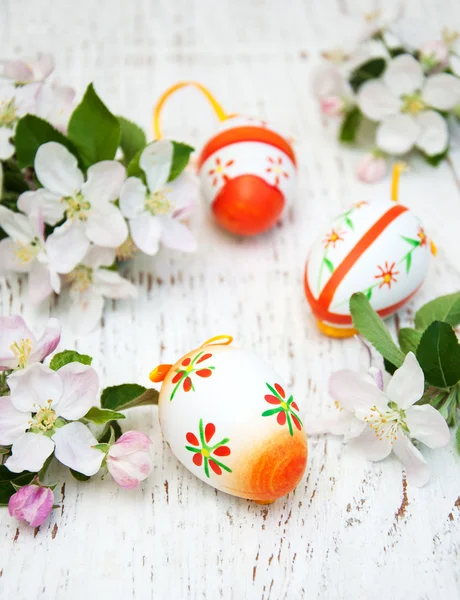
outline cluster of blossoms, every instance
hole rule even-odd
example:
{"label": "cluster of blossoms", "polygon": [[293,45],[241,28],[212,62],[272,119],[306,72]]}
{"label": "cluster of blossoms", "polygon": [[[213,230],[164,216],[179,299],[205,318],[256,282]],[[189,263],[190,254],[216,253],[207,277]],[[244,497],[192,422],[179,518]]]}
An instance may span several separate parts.
{"label": "cluster of blossoms", "polygon": [[401,157],[416,149],[431,164],[436,165],[447,155],[452,131],[460,114],[460,32],[445,30],[438,32],[429,31],[427,24],[399,19],[400,14],[394,14],[392,19],[376,14],[366,16],[365,24],[354,43],[347,47],[323,53],[326,62],[314,73],[313,88],[323,114],[340,120],[340,141],[355,142],[362,122],[366,119],[375,125],[374,147],[362,158],[357,167],[357,177],[370,184],[386,176],[388,157]]}
{"label": "cluster of blossoms", "polygon": [[39,56],[36,61],[6,63],[0,81],[0,162],[0,257],[0,273],[28,273],[28,293],[30,302],[36,304],[68,287],[70,297],[69,321],[77,332],[86,333],[92,330],[100,319],[105,298],[123,299],[136,297],[136,287],[117,272],[118,265],[140,252],[155,256],[161,245],[186,252],[195,251],[195,241],[185,222],[193,210],[198,188],[192,175],[184,170],[192,148],[166,139],[147,144],[144,133],[135,124],[109,113],[90,85],[80,105],[73,109],[74,91],[48,80],[54,64],[49,56]]}
{"label": "cluster of blossoms", "polygon": [[123,414],[100,408],[98,375],[90,365],[90,357],[67,351],[55,355],[47,367],[43,362],[56,348],[60,340],[60,325],[56,319],[50,319],[43,335],[37,340],[20,316],[0,317],[0,443],[4,460],[2,468],[10,473],[9,477],[2,473],[3,494],[8,493],[10,514],[35,526],[42,524],[49,514],[54,504],[53,493],[54,486],[45,485],[43,479],[53,457],[68,468],[79,478],[93,476],[102,468],[109,472],[118,485],[132,490],[151,473],[152,465],[149,453],[150,440],[145,434],[135,431],[128,431],[115,440],[114,419],[124,418]]}
{"label": "cluster of blossoms", "polygon": [[429,404],[417,404],[422,398],[425,392],[425,381],[424,374],[413,352],[408,352],[401,367],[395,371],[391,379],[384,371],[383,359],[375,354],[372,348],[360,339],[363,345],[363,372],[344,370],[332,374],[329,383],[330,394],[334,401],[335,414],[329,418],[317,422],[314,428],[309,429],[311,434],[328,433],[343,436],[348,445],[371,461],[379,461],[387,457],[393,452],[405,468],[407,479],[412,485],[421,486],[426,484],[430,475],[428,464],[419,449],[414,445],[413,440],[420,442],[433,449],[446,446],[450,439],[449,427],[441,413]]}

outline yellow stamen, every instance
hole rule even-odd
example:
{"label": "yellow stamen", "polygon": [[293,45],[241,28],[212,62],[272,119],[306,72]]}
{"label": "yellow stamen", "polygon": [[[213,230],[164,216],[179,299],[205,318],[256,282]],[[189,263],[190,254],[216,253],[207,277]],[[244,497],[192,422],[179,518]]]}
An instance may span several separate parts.
{"label": "yellow stamen", "polygon": [[88,290],[91,285],[92,281],[92,269],[83,265],[79,265],[81,266],[76,267],[73,271],[65,276],[66,281],[71,285],[72,290],[82,293]]}
{"label": "yellow stamen", "polygon": [[117,248],[116,253],[116,259],[119,261],[125,261],[130,259],[134,257],[137,252],[139,251],[132,239],[130,235],[122,245]]}
{"label": "yellow stamen", "polygon": [[172,206],[166,194],[166,190],[160,190],[152,193],[146,196],[145,203],[145,209],[149,211],[153,215],[164,215],[168,214],[172,210]]}
{"label": "yellow stamen", "polygon": [[10,345],[10,349],[17,359],[19,368],[23,369],[26,365],[32,349],[33,343],[29,338],[21,339],[21,340]]}

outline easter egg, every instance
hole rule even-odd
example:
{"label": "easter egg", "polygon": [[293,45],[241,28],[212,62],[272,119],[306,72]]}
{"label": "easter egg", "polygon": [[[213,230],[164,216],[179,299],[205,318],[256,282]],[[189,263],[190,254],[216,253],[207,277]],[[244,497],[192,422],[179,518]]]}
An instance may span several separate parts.
{"label": "easter egg", "polygon": [[322,331],[330,336],[345,337],[355,334],[349,309],[349,299],[354,292],[364,292],[372,306],[382,318],[390,316],[405,305],[414,295],[422,284],[428,271],[431,243],[419,219],[407,207],[392,201],[358,202],[334,219],[328,228],[312,246],[307,260],[304,280],[306,297]]}
{"label": "easter egg", "polygon": [[298,401],[293,398],[288,386],[274,370],[251,352],[229,345],[207,343],[185,355],[174,365],[162,365],[150,373],[152,381],[163,381],[159,397],[159,418],[164,438],[179,461],[201,480],[229,494],[263,503],[270,503],[293,490],[304,474],[307,460],[307,440],[300,415]]}
{"label": "easter egg", "polygon": [[292,203],[296,189],[296,158],[291,144],[281,135],[268,126],[265,121],[238,116],[234,116],[224,120],[219,131],[205,145],[199,158],[199,172],[204,195],[216,220],[225,229],[238,235],[255,235],[263,232],[274,226],[288,206]]}

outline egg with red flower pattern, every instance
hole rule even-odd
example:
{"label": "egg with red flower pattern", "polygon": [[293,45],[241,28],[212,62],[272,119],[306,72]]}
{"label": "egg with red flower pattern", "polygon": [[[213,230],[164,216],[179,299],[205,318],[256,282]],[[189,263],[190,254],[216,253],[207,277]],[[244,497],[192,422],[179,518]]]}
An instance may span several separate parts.
{"label": "egg with red flower pattern", "polygon": [[363,292],[381,317],[390,316],[409,302],[422,284],[427,274],[431,252],[435,253],[434,244],[430,241],[420,220],[406,207],[396,202],[379,200],[371,202],[363,201],[354,204],[335,218],[310,249],[306,265],[304,282],[306,296],[320,328],[324,333],[336,337],[346,337],[355,334],[349,307],[350,296],[356,292]]}
{"label": "egg with red flower pattern", "polygon": [[298,402],[293,396],[287,385],[273,369],[252,353],[230,345],[231,337],[219,336],[185,355],[173,365],[161,365],[151,372],[151,381],[162,382],[159,400],[159,416],[164,438],[175,455],[185,467],[202,480],[224,492],[263,503],[270,503],[293,490],[304,474],[307,460],[307,442]]}
{"label": "egg with red flower pattern", "polygon": [[285,137],[276,132],[262,120],[238,116],[224,119],[219,131],[204,146],[199,159],[199,172],[204,195],[210,206],[215,219],[225,229],[238,235],[255,235],[263,232],[275,225],[287,208],[293,201],[296,189],[296,158],[292,147]]}

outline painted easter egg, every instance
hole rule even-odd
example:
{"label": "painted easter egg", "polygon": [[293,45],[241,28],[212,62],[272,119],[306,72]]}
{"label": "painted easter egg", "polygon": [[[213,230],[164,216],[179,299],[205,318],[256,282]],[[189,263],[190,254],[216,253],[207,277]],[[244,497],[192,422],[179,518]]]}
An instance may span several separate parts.
{"label": "painted easter egg", "polygon": [[254,235],[264,232],[273,226],[292,202],[296,191],[296,158],[292,147],[286,138],[267,126],[265,121],[239,116],[234,116],[224,120],[218,133],[209,140],[202,150],[199,160],[199,172],[204,195],[216,220],[225,229],[238,235]]}
{"label": "painted easter egg", "polygon": [[176,364],[157,367],[150,375],[153,382],[163,381],[159,398],[159,418],[164,438],[179,461],[201,480],[229,494],[265,503],[269,503],[293,490],[302,478],[307,463],[307,440],[300,415],[298,401],[294,399],[287,385],[274,370],[251,352],[229,345],[231,338],[226,336],[223,344],[207,343],[183,356]]}
{"label": "painted easter egg", "polygon": [[392,201],[375,201],[371,202],[358,202],[334,219],[329,227],[312,247],[307,260],[304,279],[306,296],[321,330],[326,334],[337,337],[346,337],[355,333],[349,309],[349,299],[354,292],[363,292],[381,317],[388,317],[405,305],[422,285],[427,273],[432,246],[419,219],[407,207]]}

